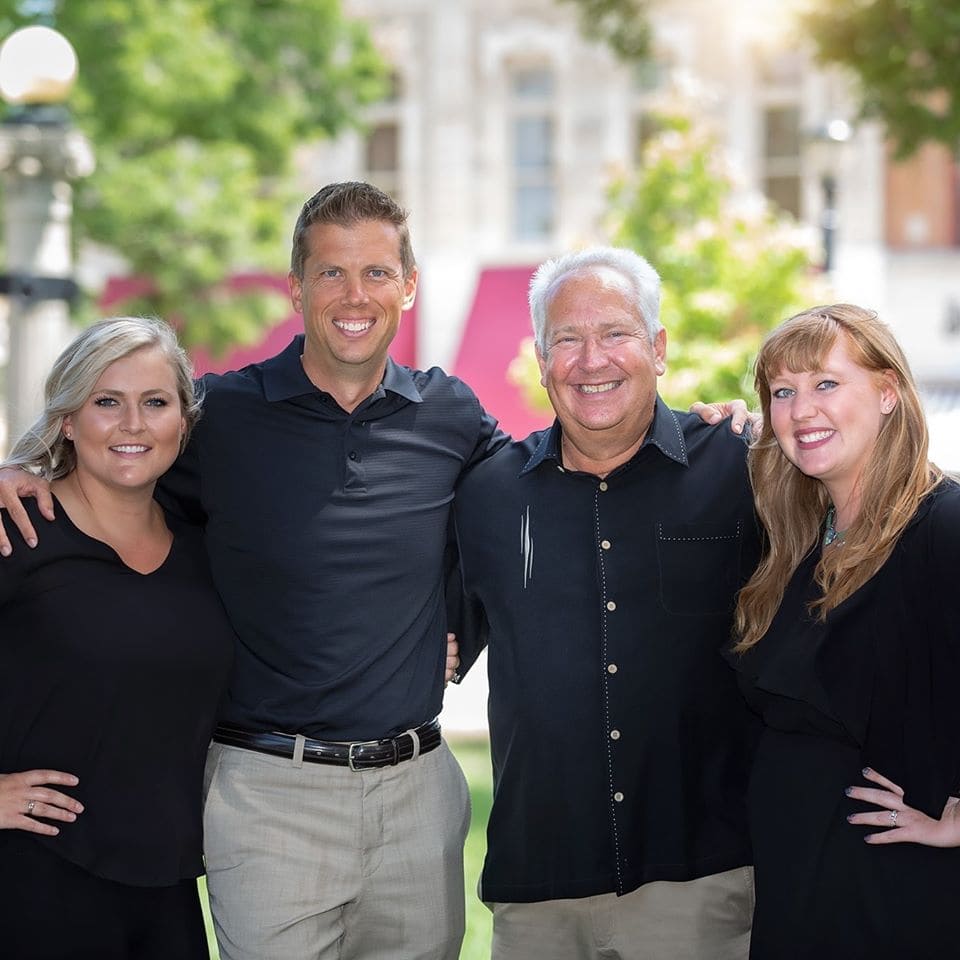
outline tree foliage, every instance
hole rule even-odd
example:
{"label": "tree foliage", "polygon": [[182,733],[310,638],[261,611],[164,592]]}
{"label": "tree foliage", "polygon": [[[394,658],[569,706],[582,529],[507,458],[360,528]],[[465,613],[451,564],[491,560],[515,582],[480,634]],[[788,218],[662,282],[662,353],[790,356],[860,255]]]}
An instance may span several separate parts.
{"label": "tree foliage", "polygon": [[285,269],[297,199],[290,192],[293,151],[300,144],[338,131],[355,118],[360,106],[383,93],[386,73],[363,25],[344,18],[338,0],[51,0],[44,4],[0,0],[0,26],[5,34],[31,20],[30,11],[45,7],[49,21],[73,43],[81,66],[70,106],[76,125],[92,140],[98,162],[94,176],[76,185],[75,236],[116,250],[126,258],[132,273],[151,278],[152,291],[131,307],[182,321],[183,339],[218,349],[238,339],[250,338],[263,323],[276,318],[278,305],[264,298],[229,294],[224,280],[238,270]]}
{"label": "tree foliage", "polygon": [[883,120],[902,157],[910,154],[925,141],[940,141],[956,151],[960,145],[960,0],[814,0],[802,22],[814,39],[820,61],[848,67],[859,82],[862,115]]}
{"label": "tree foliage", "polygon": [[[732,171],[724,165],[722,147],[690,113],[677,112],[657,118],[661,131],[647,142],[637,169],[612,184],[607,229],[609,242],[634,249],[649,260],[661,275],[663,289],[661,319],[667,330],[667,372],[660,380],[660,392],[671,405],[686,407],[695,400],[722,400],[752,395],[751,363],[764,333],[797,310],[827,298],[810,265],[814,255],[809,236],[790,219],[776,212],[760,195],[744,200]],[[523,388],[529,403],[546,410],[547,398],[540,387],[532,341],[525,345],[512,368],[511,378]]]}
{"label": "tree foliage", "polygon": [[587,38],[606,43],[620,59],[629,62],[643,60],[649,55],[652,36],[647,13],[648,0],[560,0],[579,7],[581,28]]}

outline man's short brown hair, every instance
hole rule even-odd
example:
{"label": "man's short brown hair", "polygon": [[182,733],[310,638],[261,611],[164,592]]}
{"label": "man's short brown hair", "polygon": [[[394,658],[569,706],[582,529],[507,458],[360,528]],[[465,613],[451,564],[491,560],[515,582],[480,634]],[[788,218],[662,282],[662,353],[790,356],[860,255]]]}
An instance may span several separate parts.
{"label": "man's short brown hair", "polygon": [[309,251],[306,236],[310,227],[317,223],[330,223],[346,227],[362,221],[379,221],[393,224],[397,229],[402,270],[405,279],[412,275],[416,266],[407,224],[407,212],[386,193],[366,182],[352,181],[326,185],[304,203],[295,226],[292,245],[291,270],[297,279],[303,280],[304,263]]}

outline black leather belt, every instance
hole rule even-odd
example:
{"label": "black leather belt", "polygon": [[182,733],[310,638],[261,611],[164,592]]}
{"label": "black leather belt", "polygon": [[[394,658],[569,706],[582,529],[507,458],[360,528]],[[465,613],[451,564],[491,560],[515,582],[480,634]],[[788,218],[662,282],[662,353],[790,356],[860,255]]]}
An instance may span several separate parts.
{"label": "black leather belt", "polygon": [[[303,761],[346,766],[353,770],[360,770],[394,765],[434,750],[441,742],[440,723],[435,719],[410,731],[386,739],[357,742],[337,742],[304,738]],[[258,732],[221,724],[215,730],[213,740],[219,743],[257,751],[290,759],[294,758],[297,740],[296,735],[274,732]]]}

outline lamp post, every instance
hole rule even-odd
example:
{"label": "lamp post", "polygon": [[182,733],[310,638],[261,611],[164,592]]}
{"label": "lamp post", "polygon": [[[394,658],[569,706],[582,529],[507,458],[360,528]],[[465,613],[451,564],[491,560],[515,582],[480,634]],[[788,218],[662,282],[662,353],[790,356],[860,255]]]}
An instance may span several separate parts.
{"label": "lamp post", "polygon": [[4,189],[4,238],[7,271],[0,276],[0,292],[8,295],[9,344],[6,383],[8,436],[17,437],[27,428],[37,412],[42,381],[68,337],[69,305],[78,290],[72,278],[71,224],[72,212],[72,180],[92,174],[94,163],[91,147],[83,135],[72,127],[68,111],[63,105],[76,77],[77,59],[72,47],[62,35],[47,27],[31,26],[12,33],[0,48],[0,95],[12,108],[0,125],[0,168]]}
{"label": "lamp post", "polygon": [[837,195],[837,177],[836,173],[840,149],[850,139],[852,132],[850,125],[843,119],[834,119],[822,125],[808,135],[808,143],[815,167],[819,171],[822,200],[820,223],[822,234],[823,270],[828,273],[832,271],[835,265],[835,252],[838,218]]}

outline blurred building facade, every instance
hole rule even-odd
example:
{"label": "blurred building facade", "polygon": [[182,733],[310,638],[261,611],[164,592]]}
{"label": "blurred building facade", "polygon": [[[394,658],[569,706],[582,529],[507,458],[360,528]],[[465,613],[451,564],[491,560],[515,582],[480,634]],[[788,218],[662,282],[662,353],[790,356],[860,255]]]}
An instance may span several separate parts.
{"label": "blurred building facade", "polygon": [[[818,68],[790,31],[790,0],[663,0],[654,6],[655,55],[641,67],[623,65],[605,46],[582,38],[575,6],[555,0],[342,0],[347,13],[366,20],[394,75],[390,95],[365,113],[365,128],[300,152],[299,173],[303,195],[332,180],[363,178],[382,186],[408,207],[421,276],[415,316],[408,315],[400,359],[421,366],[438,364],[463,376],[510,431],[520,435],[546,421],[525,408],[519,390],[506,381],[506,368],[529,329],[523,293],[532,267],[548,256],[602,239],[607,186],[618,173],[633,167],[652,128],[650,116],[670,91],[685,90],[718,132],[747,192],[758,190],[820,235],[826,223],[834,250],[831,276],[836,297],[874,307],[894,326],[925,389],[934,433],[934,458],[960,472],[960,174],[948,150],[929,144],[907,163],[895,163],[878,124],[855,125],[848,140],[825,150],[823,133],[853,118],[855,106],[844,77]],[[257,352],[248,350],[216,363],[200,356],[202,370],[249,361]],[[259,348],[265,354],[279,342],[274,330]],[[656,265],[658,251],[641,251]]]}
{"label": "blurred building facade", "polygon": [[[477,342],[526,334],[524,304],[478,305],[487,292],[507,275],[565,250],[601,239],[607,187],[615,174],[634,165],[650,128],[649,116],[668,90],[680,88],[695,98],[721,137],[746,189],[759,191],[821,235],[826,220],[834,246],[832,279],[837,298],[873,306],[894,326],[931,398],[931,413],[948,420],[960,403],[960,182],[956,161],[945,148],[929,145],[907,163],[895,163],[878,124],[853,125],[848,141],[824,149],[824,132],[853,119],[855,105],[844,77],[818,68],[790,30],[789,0],[731,0],[720,8],[711,0],[664,0],[654,9],[655,44],[652,62],[636,68],[624,65],[603,45],[583,40],[574,6],[554,0],[346,0],[346,10],[368,22],[382,53],[394,69],[391,95],[367,113],[366,128],[303,154],[302,173],[306,187],[341,178],[369,178],[408,206],[421,273],[416,360],[460,371],[472,383],[485,363],[498,368],[507,349],[477,358]],[[513,412],[518,400],[505,383],[501,397],[481,396],[516,432],[531,425]],[[960,470],[960,412],[955,422],[951,467]],[[503,384],[503,369],[490,370],[492,381]],[[472,362],[460,346],[470,340]],[[642,251],[656,264],[656,251]]]}

